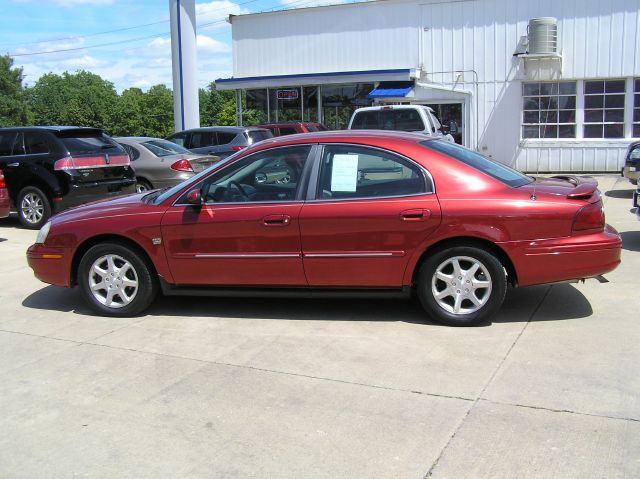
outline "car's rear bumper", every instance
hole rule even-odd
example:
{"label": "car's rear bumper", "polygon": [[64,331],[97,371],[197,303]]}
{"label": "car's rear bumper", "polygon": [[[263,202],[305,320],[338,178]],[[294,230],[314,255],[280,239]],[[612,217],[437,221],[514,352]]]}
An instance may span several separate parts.
{"label": "car's rear bumper", "polygon": [[10,210],[10,199],[7,188],[0,188],[0,218],[4,218],[9,216]]}
{"label": "car's rear bumper", "polygon": [[34,244],[27,249],[27,261],[37,278],[43,282],[60,286],[67,287],[71,287],[71,276],[70,271],[72,259],[72,255],[71,251],[64,248],[47,247],[42,244]]}
{"label": "car's rear bumper", "polygon": [[640,166],[626,165],[625,165],[622,170],[622,176],[630,180],[630,181],[637,182],[640,177]]}
{"label": "car's rear bumper", "polygon": [[61,197],[54,198],[53,205],[53,211],[56,213],[71,207],[99,200],[111,198],[117,196],[136,193],[136,180],[127,178],[114,181],[107,181],[91,183],[79,183],[71,184],[68,193]]}
{"label": "car's rear bumper", "polygon": [[619,265],[622,243],[619,233],[612,227],[607,225],[602,233],[587,234],[547,240],[532,241],[515,249],[511,255],[517,275],[520,286],[558,282],[594,277],[610,272]]}

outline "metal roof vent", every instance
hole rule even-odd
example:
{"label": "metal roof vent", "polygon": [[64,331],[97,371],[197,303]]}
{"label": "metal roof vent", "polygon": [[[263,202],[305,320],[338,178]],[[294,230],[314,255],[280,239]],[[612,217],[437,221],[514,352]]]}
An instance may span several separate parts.
{"label": "metal roof vent", "polygon": [[530,20],[527,28],[529,43],[528,54],[554,54],[558,52],[557,37],[557,19],[552,17],[543,17]]}

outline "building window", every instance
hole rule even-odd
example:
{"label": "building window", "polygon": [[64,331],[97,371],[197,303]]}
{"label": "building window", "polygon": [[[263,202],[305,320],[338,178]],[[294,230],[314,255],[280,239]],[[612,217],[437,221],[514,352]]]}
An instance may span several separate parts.
{"label": "building window", "polygon": [[360,107],[369,106],[373,103],[368,97],[368,93],[373,89],[374,85],[366,83],[367,84],[334,85],[323,85],[321,89],[324,124],[330,129],[346,129],[350,118],[354,110]]}
{"label": "building window", "polygon": [[606,81],[585,81],[584,86],[584,138],[624,138],[625,98],[625,80],[608,80]]}
{"label": "building window", "polygon": [[522,138],[576,138],[576,81],[567,81],[565,82],[523,83],[523,105]]}
{"label": "building window", "polygon": [[635,138],[640,137],[640,79],[635,79],[634,84],[634,101],[633,124],[633,131],[632,136]]}

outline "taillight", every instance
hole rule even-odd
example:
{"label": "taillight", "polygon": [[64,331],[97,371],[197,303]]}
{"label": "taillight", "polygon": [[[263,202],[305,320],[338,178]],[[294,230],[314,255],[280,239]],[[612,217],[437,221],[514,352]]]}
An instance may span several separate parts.
{"label": "taillight", "polygon": [[245,146],[238,146],[236,145],[231,147],[234,152],[236,152],[240,151],[245,148],[247,147]]}
{"label": "taillight", "polygon": [[601,201],[597,201],[581,208],[576,214],[573,222],[572,231],[579,231],[596,230],[601,231],[604,229],[605,221],[605,217]]}
{"label": "taillight", "polygon": [[124,166],[130,164],[130,160],[128,155],[96,155],[98,156],[67,157],[57,160],[54,164],[54,169],[59,171],[64,170],[90,168],[99,168],[115,166]]}
{"label": "taillight", "polygon": [[6,188],[6,182],[2,170],[0,170],[0,188]]}
{"label": "taillight", "polygon": [[172,169],[178,171],[188,172],[192,172],[194,171],[189,161],[185,159],[181,159],[173,163],[170,167]]}

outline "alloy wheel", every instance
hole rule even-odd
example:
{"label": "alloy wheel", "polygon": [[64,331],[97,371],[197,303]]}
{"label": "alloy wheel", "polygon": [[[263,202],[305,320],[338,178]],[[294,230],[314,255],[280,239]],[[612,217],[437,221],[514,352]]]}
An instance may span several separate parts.
{"label": "alloy wheel", "polygon": [[492,292],[492,280],[488,270],[484,264],[476,258],[465,256],[455,256],[447,259],[438,266],[431,282],[431,290],[436,303],[444,310],[455,315],[464,315],[476,312],[488,302]]}
{"label": "alloy wheel", "polygon": [[20,208],[23,217],[29,224],[37,224],[42,218],[44,214],[44,203],[42,198],[38,194],[32,193],[28,193],[23,197]]}
{"label": "alloy wheel", "polygon": [[133,301],[139,289],[139,283],[138,276],[132,264],[127,260],[121,256],[113,254],[107,254],[100,257],[94,261],[90,268],[88,277],[89,287],[94,298],[103,305],[110,308],[121,308],[126,306]]}

